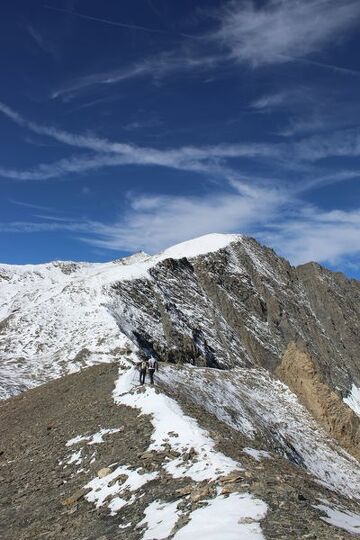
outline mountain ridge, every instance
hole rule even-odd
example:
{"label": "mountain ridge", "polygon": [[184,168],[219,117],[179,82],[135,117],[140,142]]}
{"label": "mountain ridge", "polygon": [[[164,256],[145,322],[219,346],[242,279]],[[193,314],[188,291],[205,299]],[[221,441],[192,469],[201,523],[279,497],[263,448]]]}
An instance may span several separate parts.
{"label": "mountain ridge", "polygon": [[[189,354],[193,360],[225,367],[240,362],[255,363],[265,355],[259,353],[259,348],[267,350],[270,356],[266,362],[274,368],[290,341],[301,342],[318,362],[321,357],[321,367],[328,382],[346,395],[354,384],[360,387],[360,369],[354,360],[360,353],[355,337],[359,312],[356,303],[360,298],[360,282],[348,279],[311,263],[295,268],[269,248],[260,245],[254,239],[240,235],[207,235],[194,240],[179,244],[155,256],[142,255],[140,261],[126,258],[114,263],[88,263],[84,266],[74,263],[21,267],[0,275],[0,294],[3,300],[0,310],[1,331],[0,340],[1,362],[14,364],[14,356],[25,359],[25,364],[45,350],[56,358],[56,344],[62,349],[62,337],[57,335],[61,326],[75,338],[68,343],[72,350],[90,349],[94,338],[88,336],[91,324],[98,325],[99,340],[111,338],[114,347],[137,346],[138,334],[152,352],[169,358],[167,351],[172,351],[175,362]],[[330,365],[325,356],[344,358],[346,346],[350,349],[346,358],[348,365],[345,370]],[[16,348],[5,338],[8,332],[10,340],[16,342],[20,333],[33,334],[24,347],[20,342]],[[201,318],[194,327],[188,316],[191,310]],[[32,324],[23,311],[32,312],[34,321],[44,319],[43,324]],[[219,343],[228,340],[227,354],[221,353]],[[138,328],[141,321],[151,329],[149,335]],[[212,329],[204,328],[205,317],[212,319]],[[207,346],[209,339],[218,343],[215,357],[213,345]],[[185,299],[194,290],[192,303]],[[81,314],[89,320],[80,325]],[[238,359],[230,360],[232,348]],[[96,344],[95,351],[102,354],[103,350]],[[78,330],[78,334],[70,328],[72,322]],[[75,310],[74,321],[71,321],[71,309]],[[325,304],[331,306],[332,317]],[[47,330],[52,324],[53,334]],[[174,341],[181,341],[178,347]]]}

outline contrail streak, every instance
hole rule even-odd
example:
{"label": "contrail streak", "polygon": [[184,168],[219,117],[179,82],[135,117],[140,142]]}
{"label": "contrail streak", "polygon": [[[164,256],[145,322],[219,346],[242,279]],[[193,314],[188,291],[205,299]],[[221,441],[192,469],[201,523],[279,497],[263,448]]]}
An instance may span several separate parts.
{"label": "contrail streak", "polygon": [[[132,30],[136,30],[153,33],[168,34],[173,34],[171,31],[167,30],[146,27],[139,25],[124,23],[107,19],[92,16],[77,12],[51,6],[45,5],[44,7],[50,10],[59,12],[74,16],[80,18],[92,21]],[[190,35],[185,37],[191,37]],[[178,35],[183,35],[182,33]]]}

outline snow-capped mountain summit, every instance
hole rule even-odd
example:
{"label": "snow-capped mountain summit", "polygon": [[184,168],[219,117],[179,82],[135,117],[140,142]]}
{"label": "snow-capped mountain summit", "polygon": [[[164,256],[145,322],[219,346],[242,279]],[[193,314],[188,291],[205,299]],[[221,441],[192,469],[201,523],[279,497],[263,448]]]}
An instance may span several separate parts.
{"label": "snow-capped mountain summit", "polygon": [[115,359],[119,348],[144,347],[164,360],[222,367],[247,366],[261,366],[274,371],[289,342],[295,341],[308,349],[329,383],[347,396],[353,385],[360,386],[360,368],[357,361],[360,351],[357,337],[360,308],[360,283],[312,264],[296,268],[254,240],[240,235],[211,234],[179,244],[153,256],[142,253],[109,263],[89,263],[57,262],[47,264],[18,266],[0,265],[0,387],[3,397],[87,365]]}
{"label": "snow-capped mountain summit", "polygon": [[152,281],[150,271],[166,259],[192,258],[223,249],[241,236],[213,234],[176,245],[154,256],[150,256],[142,252],[108,263],[79,263],[60,261],[37,265],[0,265],[0,272],[0,396],[6,396],[87,365],[114,359],[118,348],[129,347],[131,343],[122,329],[118,311],[113,312],[111,308],[115,295],[113,287],[121,281],[134,283],[138,280]]}

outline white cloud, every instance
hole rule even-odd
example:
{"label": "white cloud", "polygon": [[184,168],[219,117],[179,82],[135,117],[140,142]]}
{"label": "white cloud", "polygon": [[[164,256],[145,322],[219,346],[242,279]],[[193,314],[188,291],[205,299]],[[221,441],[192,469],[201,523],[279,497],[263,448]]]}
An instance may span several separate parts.
{"label": "white cloud", "polygon": [[281,208],[288,200],[288,194],[275,188],[255,187],[237,182],[232,182],[233,190],[228,192],[212,193],[206,196],[188,197],[164,195],[152,196],[145,195],[132,199],[128,210],[120,221],[111,225],[99,224],[94,228],[95,236],[83,238],[87,242],[106,249],[135,251],[141,249],[150,252],[154,252],[180,241],[211,232],[246,232],[265,224],[269,220],[275,218]]}
{"label": "white cloud", "polygon": [[283,223],[272,223],[269,231],[263,231],[259,236],[264,242],[270,245],[294,264],[301,264],[311,261],[334,264],[345,263],[350,260],[355,260],[360,257],[360,209],[349,211],[334,210],[329,212],[325,212],[316,207],[309,207],[298,211],[295,215],[288,219]]}
{"label": "white cloud", "polygon": [[288,103],[289,99],[288,93],[282,92],[271,94],[262,96],[251,103],[251,107],[257,110],[261,111],[265,109],[267,110],[270,109],[281,106],[285,103]]}
{"label": "white cloud", "polygon": [[128,207],[124,215],[118,220],[112,223],[105,223],[89,220],[77,220],[50,215],[37,215],[38,221],[23,221],[0,223],[0,232],[29,233],[51,231],[65,231],[81,236],[81,240],[95,246],[114,251],[136,251],[142,248],[149,252],[156,252],[177,242],[210,232],[249,231],[251,227],[259,226],[274,218],[288,199],[288,194],[276,188],[254,187],[232,180],[231,187],[228,191],[213,193],[203,196],[186,197],[160,194],[156,196],[144,195],[128,197]]}
{"label": "white cloud", "polygon": [[215,35],[216,39],[229,49],[236,60],[248,63],[255,67],[263,65],[283,63],[298,58],[302,59],[330,44],[341,37],[345,38],[348,31],[355,27],[360,14],[360,3],[356,0],[271,0],[260,7],[255,6],[255,2],[232,2],[225,7],[221,19],[221,27]]}
{"label": "white cloud", "polygon": [[254,187],[234,181],[233,192],[212,193],[204,197],[154,196],[144,195],[131,201],[124,218],[113,224],[92,223],[90,236],[82,236],[82,240],[103,249],[133,252],[142,249],[148,252],[156,252],[175,243],[204,234],[214,232],[232,233],[237,232],[254,236],[273,248],[295,265],[311,261],[334,264],[346,264],[360,257],[360,208],[352,211],[336,210],[325,212],[315,206],[305,206],[303,202],[284,189],[268,188],[260,186]]}

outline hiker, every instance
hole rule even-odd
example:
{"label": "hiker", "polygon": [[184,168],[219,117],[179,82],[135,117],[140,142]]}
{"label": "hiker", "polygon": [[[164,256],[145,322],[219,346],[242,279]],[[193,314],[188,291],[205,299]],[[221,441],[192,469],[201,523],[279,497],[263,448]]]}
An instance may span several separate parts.
{"label": "hiker", "polygon": [[148,361],[148,367],[149,371],[150,383],[152,386],[154,383],[154,376],[155,370],[158,371],[158,363],[156,359],[152,357],[150,357]]}
{"label": "hiker", "polygon": [[145,382],[146,373],[147,369],[148,363],[146,358],[141,358],[143,359],[139,362],[138,366],[140,378],[140,383],[142,386]]}

